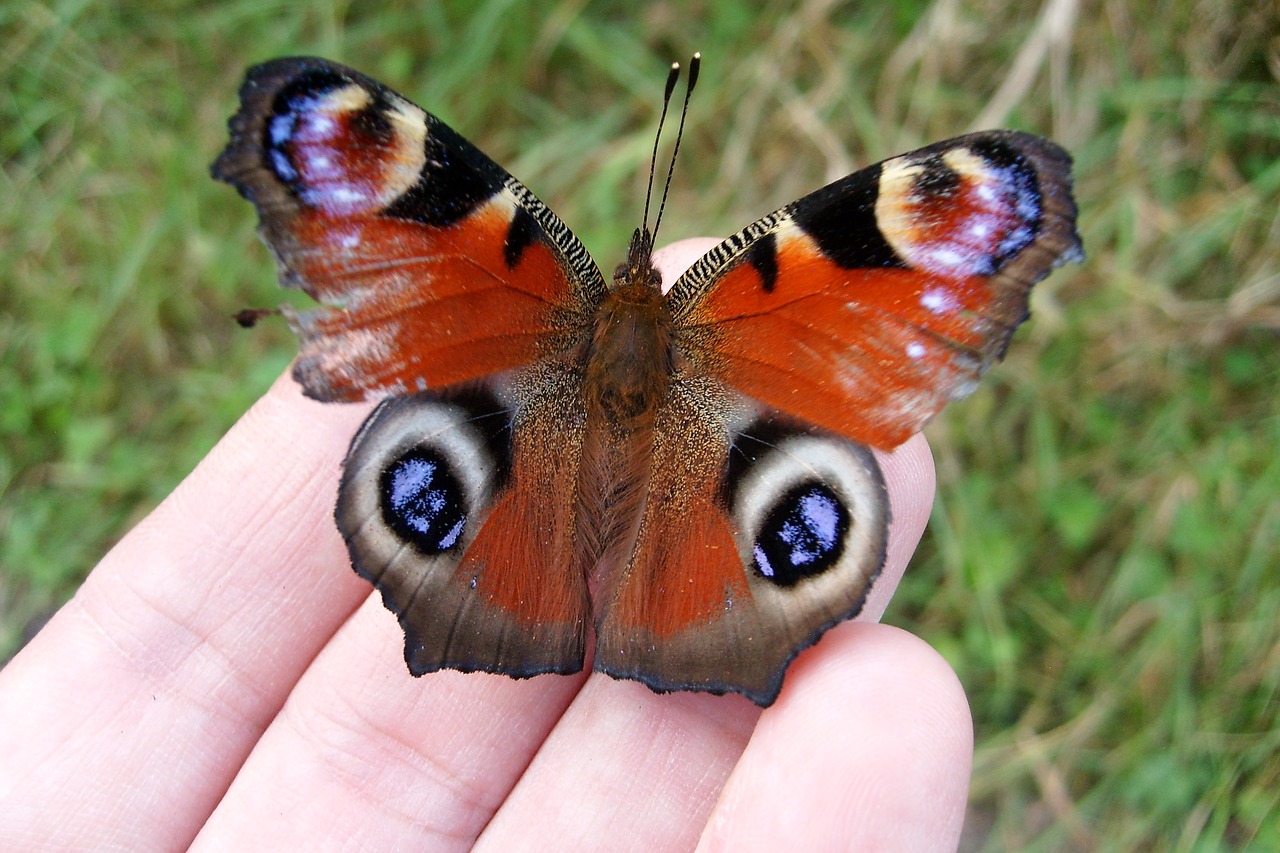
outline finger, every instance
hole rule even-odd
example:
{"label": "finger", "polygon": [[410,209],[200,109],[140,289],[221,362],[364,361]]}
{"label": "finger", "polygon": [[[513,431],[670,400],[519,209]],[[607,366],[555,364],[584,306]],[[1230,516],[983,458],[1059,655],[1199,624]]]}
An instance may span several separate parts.
{"label": "finger", "polygon": [[581,684],[582,676],[546,676],[523,680],[481,673],[435,672],[415,680],[406,671],[403,656],[404,637],[394,616],[373,595],[341,630],[301,680],[194,843],[194,850],[359,848],[467,850],[520,775]]}
{"label": "finger", "polygon": [[287,377],[276,384],[162,505],[111,550],[76,595],[0,674],[0,837],[22,839],[26,845],[43,848],[130,848],[141,845],[184,846],[196,833],[296,679],[330,635],[369,591],[352,573],[331,517],[340,459],[365,407],[324,406],[305,400]]}
{"label": "finger", "polygon": [[863,608],[858,617],[859,621],[880,621],[900,581],[911,556],[915,551],[926,527],[933,507],[936,485],[933,457],[924,434],[917,434],[890,453],[876,452],[889,494],[893,520],[884,569],[873,584]]}
{"label": "finger", "polygon": [[[595,847],[605,838],[618,849],[690,849],[696,842],[761,713],[759,709],[742,698],[690,694],[656,695],[641,685],[594,676],[589,679],[479,841],[478,848],[500,850],[519,845],[565,849]],[[927,447],[920,439],[883,461],[895,520],[891,526],[888,563],[877,589],[878,608],[882,609],[922,531],[933,495],[933,477]],[[843,645],[825,639],[799,656],[787,677],[784,696],[800,682],[828,670],[804,663],[811,658],[826,660],[836,656],[833,666],[838,672]],[[688,251],[672,262],[669,254],[659,254],[659,265],[669,275],[707,247],[705,242],[687,241],[671,248]],[[852,626],[841,626],[828,633],[839,636]]]}
{"label": "finger", "polygon": [[830,638],[835,653],[798,662],[804,674],[762,719],[711,814],[699,850],[956,850],[963,822],[972,757],[972,726],[965,694],[951,669],[931,647],[912,635],[888,626],[858,623]]}

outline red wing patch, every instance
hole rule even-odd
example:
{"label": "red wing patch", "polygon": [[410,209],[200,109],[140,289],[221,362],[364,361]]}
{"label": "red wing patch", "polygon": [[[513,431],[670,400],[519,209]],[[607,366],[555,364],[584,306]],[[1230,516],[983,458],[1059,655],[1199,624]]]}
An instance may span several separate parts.
{"label": "red wing patch", "polygon": [[341,307],[320,307],[288,317],[303,342],[295,373],[307,389],[323,399],[355,400],[441,387],[521,366],[565,348],[585,321],[564,304],[571,283],[546,242],[538,240],[524,249],[516,266],[508,268],[504,253],[513,209],[502,194],[450,229],[428,228],[417,223],[381,218],[339,227],[316,213],[297,219],[292,236],[299,245],[335,247],[327,251],[291,252],[286,263],[299,279],[311,283],[308,289],[327,301],[340,300]]}
{"label": "red wing patch", "polygon": [[949,401],[969,394],[993,360],[1001,358],[1014,329],[1026,318],[1029,288],[1057,265],[1080,256],[1069,189],[1069,158],[1053,144],[1021,133],[994,132],[951,140],[868,168],[816,192],[753,225],[710,252],[676,282],[672,296],[680,344],[693,363],[751,397],[862,442],[889,449],[916,432]]}
{"label": "red wing patch", "polygon": [[[702,689],[727,689],[711,675],[689,669],[688,635],[708,637],[734,631],[739,622],[723,618],[739,603],[743,615],[753,613],[733,524],[720,497],[721,480],[730,449],[727,423],[734,418],[733,407],[741,404],[715,382],[695,379],[675,383],[655,425],[651,465],[633,548],[620,566],[606,568],[595,596],[597,641],[594,667],[615,677],[639,678],[658,690],[687,689],[688,684],[703,683]],[[672,665],[672,654],[685,658],[685,665]],[[715,655],[701,665],[716,668]]]}
{"label": "red wing patch", "polygon": [[584,633],[589,610],[586,576],[578,567],[574,536],[577,507],[575,490],[565,486],[577,481],[581,459],[583,417],[575,391],[581,377],[549,364],[522,374],[510,429],[511,457],[509,481],[497,496],[481,528],[454,573],[454,582],[470,587],[487,606],[498,609],[525,632],[556,626],[576,626],[578,633]]}

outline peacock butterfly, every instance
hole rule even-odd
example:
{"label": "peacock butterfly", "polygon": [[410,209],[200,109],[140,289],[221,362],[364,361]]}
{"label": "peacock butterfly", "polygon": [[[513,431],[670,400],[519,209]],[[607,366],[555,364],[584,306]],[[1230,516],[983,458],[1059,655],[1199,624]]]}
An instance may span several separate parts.
{"label": "peacock butterfly", "polygon": [[255,205],[284,286],[303,290],[323,305],[303,312],[281,309],[302,343],[292,374],[308,396],[324,401],[383,400],[357,433],[347,454],[335,515],[356,571],[375,585],[405,630],[405,658],[414,676],[444,668],[524,676],[581,671],[590,623],[594,626],[594,670],[666,691],[737,692],[765,707],[775,701],[788,663],[832,626],[857,614],[884,560],[890,507],[872,447],[890,450],[918,431],[948,402],[968,395],[1028,314],[1028,291],[1057,265],[1082,260],[1068,155],[1052,142],[1024,133],[992,130],[943,141],[853,173],[756,221],[710,250],[662,294],[647,217],[610,282],[577,239],[528,189],[440,120],[371,78],[321,58],[287,58],[254,67],[247,74],[227,146],[212,171]]}

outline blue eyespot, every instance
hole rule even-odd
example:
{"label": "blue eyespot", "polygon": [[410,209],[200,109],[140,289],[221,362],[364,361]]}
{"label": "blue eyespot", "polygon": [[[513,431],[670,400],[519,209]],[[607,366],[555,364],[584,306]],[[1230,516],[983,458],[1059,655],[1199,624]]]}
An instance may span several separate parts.
{"label": "blue eyespot", "polygon": [[850,521],[849,513],[840,499],[829,487],[819,482],[801,483],[782,495],[768,512],[758,534],[753,550],[755,568],[763,576],[779,586],[790,587],[806,578],[821,574],[836,564],[843,552]]}
{"label": "blue eyespot", "polygon": [[443,457],[429,448],[414,448],[391,463],[381,476],[381,507],[384,520],[401,536],[421,551],[430,554],[438,554],[455,547],[461,538],[466,526],[465,498],[460,483]]}

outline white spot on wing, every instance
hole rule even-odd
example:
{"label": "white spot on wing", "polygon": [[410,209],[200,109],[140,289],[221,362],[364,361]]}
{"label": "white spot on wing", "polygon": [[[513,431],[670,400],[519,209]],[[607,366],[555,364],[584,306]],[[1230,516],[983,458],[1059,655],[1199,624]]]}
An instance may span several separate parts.
{"label": "white spot on wing", "polygon": [[396,329],[389,327],[384,330],[354,329],[332,338],[314,340],[315,348],[311,354],[319,371],[331,376],[341,376],[357,380],[353,383],[361,386],[360,380],[364,378],[364,365],[373,364],[386,360],[390,353],[389,341]]}
{"label": "white spot on wing", "polygon": [[958,304],[954,297],[945,290],[935,288],[924,291],[920,298],[920,304],[927,309],[936,314],[947,313],[956,309]]}
{"label": "white spot on wing", "polygon": [[362,242],[362,235],[360,229],[356,228],[349,228],[336,231],[334,235],[334,241],[339,249],[346,253],[350,253],[360,246]]}
{"label": "white spot on wing", "polygon": [[273,146],[278,147],[289,141],[292,135],[296,119],[296,115],[288,114],[272,119],[268,126],[270,139]]}
{"label": "white spot on wing", "polygon": [[342,184],[318,187],[305,192],[306,201],[313,206],[321,208],[328,212],[339,215],[359,210],[370,204],[370,194],[353,183]]}
{"label": "white spot on wing", "polygon": [[763,548],[756,544],[753,549],[753,555],[760,572],[767,577],[772,577],[776,574]]}
{"label": "white spot on wing", "polygon": [[903,390],[892,395],[891,400],[882,410],[895,413],[895,419],[910,425],[914,431],[918,431],[936,411],[939,407],[935,395],[929,390],[912,388]]}
{"label": "white spot on wing", "polygon": [[496,194],[487,202],[486,209],[496,211],[500,218],[508,222],[514,219],[519,203],[513,192],[505,186],[500,192]]}
{"label": "white spot on wing", "polygon": [[979,382],[977,378],[965,378],[957,381],[949,390],[948,395],[951,400],[958,400],[966,397],[972,394],[978,386]]}
{"label": "white spot on wing", "polygon": [[298,179],[298,175],[286,155],[281,150],[273,149],[269,151],[272,166],[277,175],[284,181],[291,183]]}
{"label": "white spot on wing", "polygon": [[946,246],[941,246],[927,251],[928,260],[935,267],[942,267],[952,269],[958,268],[965,264],[968,259],[965,255],[953,248]]}

